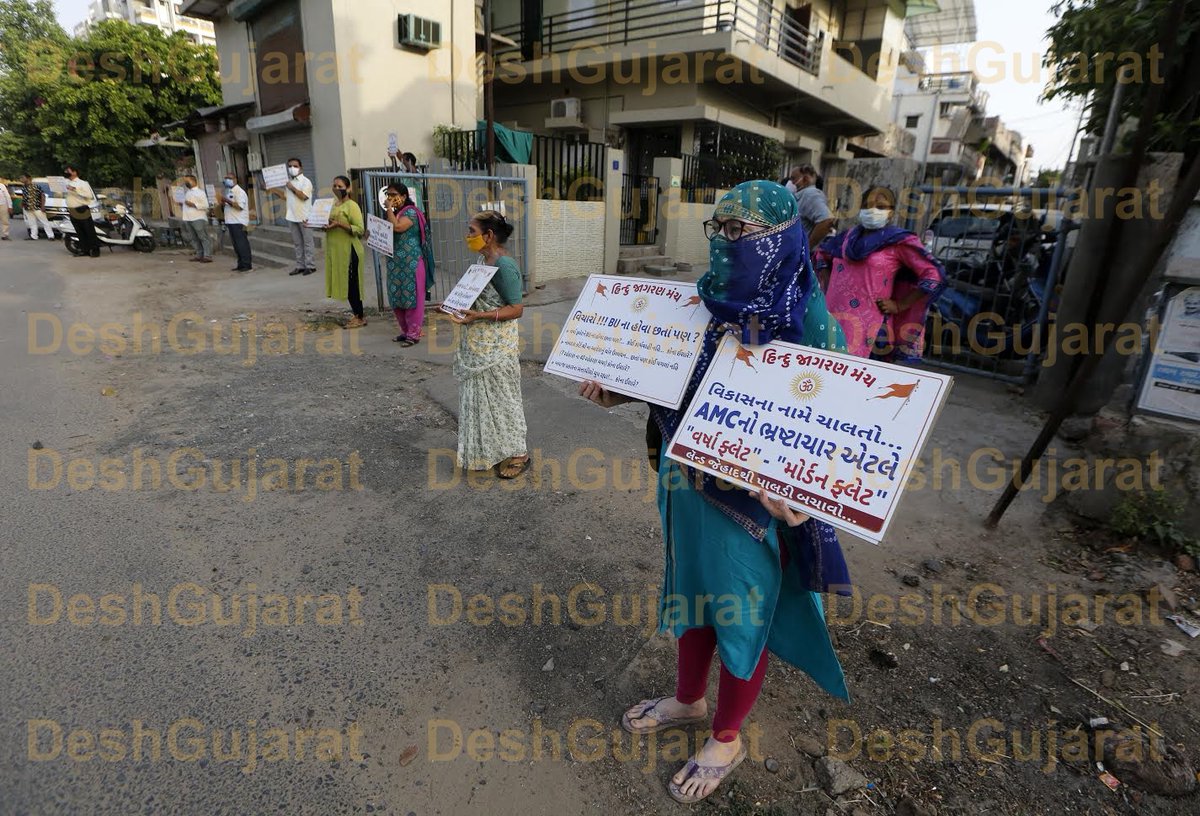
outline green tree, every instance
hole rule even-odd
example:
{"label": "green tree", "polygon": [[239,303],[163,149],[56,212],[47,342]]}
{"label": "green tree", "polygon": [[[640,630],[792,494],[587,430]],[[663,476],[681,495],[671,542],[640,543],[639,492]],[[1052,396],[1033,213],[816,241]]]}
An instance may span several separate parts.
{"label": "green tree", "polygon": [[1033,186],[1039,188],[1048,188],[1057,187],[1062,182],[1062,170],[1048,170],[1042,169],[1038,174]]}
{"label": "green tree", "polygon": [[106,20],[83,37],[63,40],[48,37],[15,45],[13,58],[24,70],[6,72],[0,79],[0,121],[10,122],[9,131],[0,141],[0,175],[28,168],[37,173],[57,170],[65,163],[74,163],[92,183],[127,185],[136,177],[151,177],[171,164],[161,151],[141,151],[133,144],[167,123],[183,119],[198,108],[220,103],[220,93],[215,49],[195,45],[182,32],[168,36],[156,28]]}
{"label": "green tree", "polygon": [[[1200,146],[1200,0],[1187,0],[1184,25],[1169,33],[1175,42],[1163,41],[1161,23],[1174,0],[1146,0],[1144,10],[1137,12],[1138,0],[1058,0],[1051,9],[1060,20],[1047,31],[1051,44],[1044,62],[1054,73],[1045,93],[1046,100],[1062,97],[1087,100],[1087,131],[1102,134],[1117,81],[1117,67],[1128,66],[1133,69],[1123,96],[1119,115],[1122,120],[1139,117],[1149,87],[1162,84],[1165,94],[1162,112],[1156,119],[1149,150],[1182,151],[1193,156]],[[1169,65],[1163,56],[1173,44],[1176,58]]]}
{"label": "green tree", "polygon": [[51,0],[0,0],[0,73],[20,72],[24,67],[25,45],[45,40],[62,44],[68,40],[67,34],[56,21],[56,17]]}

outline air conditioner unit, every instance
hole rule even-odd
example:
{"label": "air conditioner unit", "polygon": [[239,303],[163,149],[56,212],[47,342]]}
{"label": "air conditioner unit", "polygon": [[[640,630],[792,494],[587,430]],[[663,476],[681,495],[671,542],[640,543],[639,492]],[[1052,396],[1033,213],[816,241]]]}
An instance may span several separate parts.
{"label": "air conditioner unit", "polygon": [[441,43],[441,26],[439,22],[420,17],[412,14],[398,15],[398,35],[399,45],[407,47],[428,50],[439,47]]}
{"label": "air conditioner unit", "polygon": [[550,118],[557,119],[568,119],[578,121],[580,118],[580,102],[579,98],[569,97],[565,98],[555,99],[551,101],[551,107]]}
{"label": "air conditioner unit", "polygon": [[833,137],[827,137],[825,145],[825,155],[834,155],[839,154],[847,150],[848,138],[843,136],[837,136]]}

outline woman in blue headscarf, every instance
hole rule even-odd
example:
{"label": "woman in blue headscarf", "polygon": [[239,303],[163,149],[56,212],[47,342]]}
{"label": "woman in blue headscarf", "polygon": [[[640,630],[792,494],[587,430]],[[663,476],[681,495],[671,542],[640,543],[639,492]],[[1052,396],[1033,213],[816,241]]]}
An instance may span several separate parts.
{"label": "woman in blue headscarf", "polygon": [[[848,700],[844,676],[827,632],[819,592],[849,590],[849,575],[833,528],[762,494],[756,496],[664,457],[659,462],[658,502],[664,531],[665,569],[658,628],[678,638],[678,668],[675,695],[641,701],[623,714],[623,727],[637,735],[707,719],[706,684],[714,650],[720,657],[721,673],[712,737],[669,782],[670,794],[681,803],[694,803],[708,796],[747,755],[739,731],[761,689],[769,651],[806,672],[827,692]],[[710,269],[698,282],[698,293],[713,316],[706,332],[702,351],[679,411],[651,405],[652,428],[666,441],[673,436],[725,333],[732,330],[743,344],[758,345],[779,339],[822,349],[845,350],[845,340],[837,321],[830,316],[808,257],[808,242],[792,196],[780,185],[766,180],[740,183],[717,203],[713,219],[704,225],[710,240]],[[591,381],[581,384],[580,394],[605,408],[632,401]]]}

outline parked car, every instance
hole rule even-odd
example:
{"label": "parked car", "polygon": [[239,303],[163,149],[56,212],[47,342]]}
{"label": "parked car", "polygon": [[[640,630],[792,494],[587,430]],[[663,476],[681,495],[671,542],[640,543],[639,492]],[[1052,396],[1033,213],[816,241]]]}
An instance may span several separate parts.
{"label": "parked car", "polygon": [[[944,261],[959,260],[976,263],[984,259],[1002,237],[998,232],[1014,221],[1012,204],[957,204],[943,208],[925,231],[923,240],[927,249],[936,257]],[[1062,223],[1063,213],[1059,210],[1035,209],[1016,213],[1015,227],[1024,232],[1055,233]]]}

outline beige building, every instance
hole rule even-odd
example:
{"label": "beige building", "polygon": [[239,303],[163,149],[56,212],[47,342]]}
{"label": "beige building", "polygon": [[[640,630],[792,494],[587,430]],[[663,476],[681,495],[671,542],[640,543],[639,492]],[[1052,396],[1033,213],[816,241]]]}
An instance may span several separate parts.
{"label": "beige building", "polygon": [[233,106],[246,105],[244,118],[214,124],[212,129],[226,134],[217,159],[204,160],[203,174],[210,179],[232,166],[241,174],[298,157],[319,190],[329,188],[332,177],[356,168],[386,165],[390,135],[395,133],[398,147],[425,160],[432,154],[432,133],[436,124],[474,128],[479,100],[479,86],[474,58],[477,38],[475,0],[242,0],[184,0],[182,13],[213,22],[217,42],[225,116]]}
{"label": "beige building", "polygon": [[772,173],[798,161],[809,161],[828,172],[852,155],[846,138],[885,132],[892,117],[891,93],[898,60],[905,47],[905,18],[914,13],[936,11],[937,3],[894,0],[669,0],[491,0],[496,31],[514,45],[502,54],[495,85],[497,120],[543,133],[574,133],[585,139],[623,146],[630,173],[650,174],[655,157],[697,155],[711,171],[730,170],[730,181],[756,157],[761,164],[763,140],[778,140],[786,149]]}
{"label": "beige building", "polygon": [[212,22],[187,16],[179,12],[184,0],[93,0],[88,8],[88,17],[75,27],[75,36],[83,36],[93,25],[106,20],[121,20],[137,25],[146,25],[158,28],[168,35],[178,32],[185,33],[195,44],[215,46],[216,41]]}

